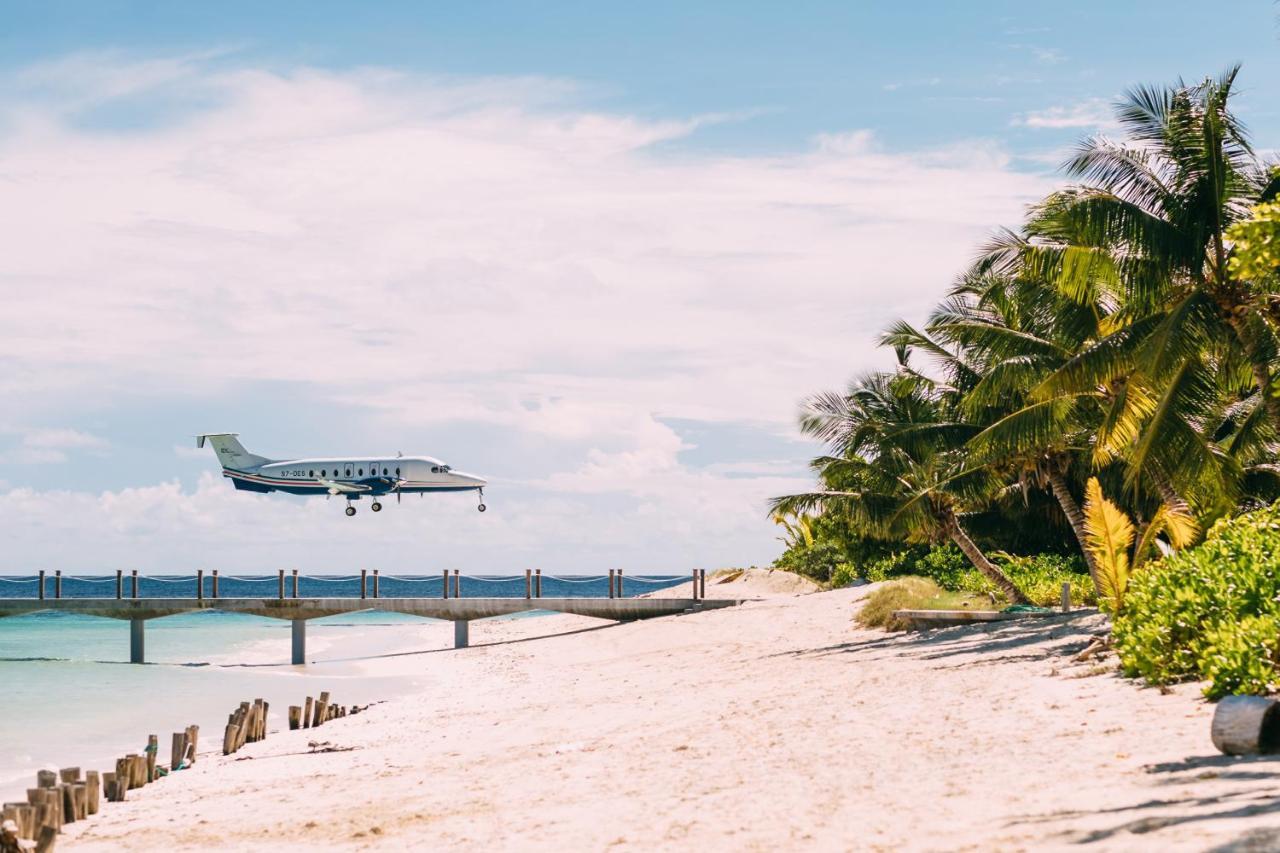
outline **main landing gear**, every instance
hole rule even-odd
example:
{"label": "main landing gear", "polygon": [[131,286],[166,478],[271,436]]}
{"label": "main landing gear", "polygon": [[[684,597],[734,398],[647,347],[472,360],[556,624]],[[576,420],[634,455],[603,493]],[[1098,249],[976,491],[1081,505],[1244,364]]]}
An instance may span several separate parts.
{"label": "main landing gear", "polygon": [[356,515],[356,509],[354,506],[348,505],[345,510],[345,514],[350,517]]}
{"label": "main landing gear", "polygon": [[382,504],[377,501],[373,501],[370,508],[374,512],[379,512],[382,508]]}

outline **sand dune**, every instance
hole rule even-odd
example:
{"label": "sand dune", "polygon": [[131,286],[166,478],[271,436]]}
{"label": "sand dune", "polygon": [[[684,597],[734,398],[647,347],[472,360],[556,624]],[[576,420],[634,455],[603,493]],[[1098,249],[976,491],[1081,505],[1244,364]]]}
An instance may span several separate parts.
{"label": "sand dune", "polygon": [[[1103,849],[1200,850],[1234,841],[1280,820],[1273,764],[1217,757],[1207,739],[1212,708],[1196,699],[1194,684],[1166,693],[1135,686],[1094,665],[1069,662],[1101,620],[1086,614],[898,637],[857,629],[849,619],[867,587],[806,595],[780,594],[735,608],[517,642],[535,633],[593,627],[590,620],[562,617],[474,625],[473,647],[371,662],[430,673],[432,689],[310,731],[277,733],[228,760],[213,757],[70,829],[67,846],[74,850],[337,849],[873,849],[1082,849]],[[308,754],[315,740],[349,751]]]}

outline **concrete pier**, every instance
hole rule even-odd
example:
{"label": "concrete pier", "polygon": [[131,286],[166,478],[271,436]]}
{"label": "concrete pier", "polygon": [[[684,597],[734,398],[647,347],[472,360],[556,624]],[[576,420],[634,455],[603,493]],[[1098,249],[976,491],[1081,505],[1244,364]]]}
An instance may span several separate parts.
{"label": "concrete pier", "polygon": [[130,618],[130,663],[141,664],[145,662],[145,618]]}
{"label": "concrete pier", "polygon": [[54,610],[130,621],[130,662],[145,663],[145,620],[204,610],[234,612],[292,621],[292,663],[305,664],[306,619],[365,611],[394,612],[454,622],[455,648],[466,648],[469,643],[469,621],[537,610],[567,613],[615,621],[630,621],[740,605],[742,599],[642,598],[429,598],[200,598],[141,598],[119,599],[72,598],[52,599],[0,599],[0,617]]}
{"label": "concrete pier", "polygon": [[291,623],[292,651],[291,662],[295,665],[301,665],[306,663],[306,619],[292,619]]}

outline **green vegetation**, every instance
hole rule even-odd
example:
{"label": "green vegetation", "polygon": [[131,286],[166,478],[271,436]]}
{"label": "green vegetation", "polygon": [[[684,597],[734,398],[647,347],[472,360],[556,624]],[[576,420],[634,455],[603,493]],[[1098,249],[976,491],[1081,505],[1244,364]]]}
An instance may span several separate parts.
{"label": "green vegetation", "polygon": [[1280,681],[1276,668],[1280,628],[1280,503],[1216,525],[1199,545],[1166,558],[1133,576],[1122,612],[1115,618],[1114,639],[1125,672],[1156,685],[1191,678],[1203,678],[1211,681],[1205,693],[1213,698],[1233,692],[1264,693]]}
{"label": "green vegetation", "polygon": [[[961,273],[922,325],[894,322],[879,339],[895,356],[896,368],[857,376],[846,390],[816,394],[802,404],[801,429],[826,447],[811,463],[819,488],[774,499],[775,518],[805,520],[807,539],[791,541],[779,564],[833,584],[917,575],[930,581],[893,583],[877,603],[957,593],[994,593],[1005,602],[1053,603],[1064,579],[1072,582],[1074,600],[1098,600],[1113,617],[1124,669],[1156,683],[1196,676],[1211,679],[1210,694],[1266,691],[1276,682],[1280,581],[1280,522],[1272,509],[1239,516],[1280,498],[1280,170],[1261,160],[1231,108],[1237,69],[1198,83],[1134,87],[1115,107],[1121,138],[1085,138],[1062,167],[1069,184],[1031,207],[1021,227],[1000,232]],[[1195,547],[1200,531],[1212,528],[1210,539]]]}

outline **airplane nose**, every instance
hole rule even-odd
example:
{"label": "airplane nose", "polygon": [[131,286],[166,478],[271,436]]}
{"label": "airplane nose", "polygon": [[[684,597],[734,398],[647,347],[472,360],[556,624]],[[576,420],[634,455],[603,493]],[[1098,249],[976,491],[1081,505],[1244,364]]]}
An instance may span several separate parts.
{"label": "airplane nose", "polygon": [[487,485],[487,480],[474,474],[454,471],[453,475],[458,478],[463,482],[471,486],[480,487]]}

